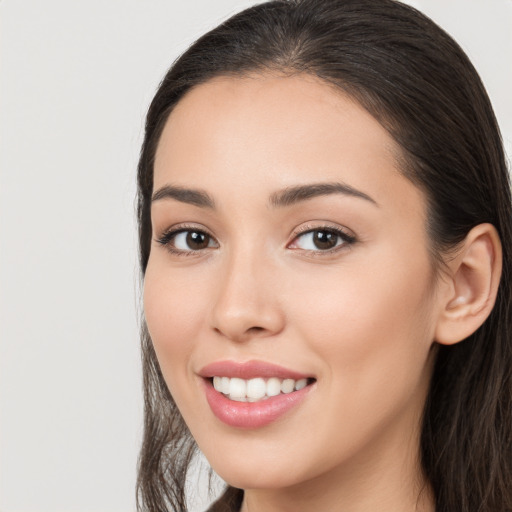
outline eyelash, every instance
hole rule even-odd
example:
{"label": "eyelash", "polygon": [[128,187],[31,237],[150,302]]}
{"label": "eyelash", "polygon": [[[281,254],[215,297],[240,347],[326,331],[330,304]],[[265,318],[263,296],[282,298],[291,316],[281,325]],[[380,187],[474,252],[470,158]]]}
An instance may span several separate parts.
{"label": "eyelash", "polygon": [[[326,225],[320,226],[311,226],[305,225],[293,233],[293,238],[291,243],[295,243],[300,238],[310,233],[319,233],[323,232],[335,235],[338,239],[335,246],[325,250],[319,249],[315,250],[309,249],[293,249],[303,251],[316,256],[320,256],[334,253],[353,245],[357,240],[355,236],[349,234],[339,227]],[[192,250],[177,249],[171,244],[179,234],[186,233],[195,233],[205,235],[211,240],[218,244],[213,236],[206,230],[192,226],[183,225],[166,231],[159,237],[155,241],[167,249],[172,254],[185,257],[196,256],[208,248]]]}
{"label": "eyelash", "polygon": [[189,250],[177,249],[171,244],[180,233],[196,233],[203,234],[213,240],[215,240],[213,236],[205,230],[194,226],[183,225],[178,227],[169,229],[162,234],[156,241],[158,243],[164,247],[172,254],[180,256],[196,256],[203,250]]}
{"label": "eyelash", "polygon": [[318,249],[314,250],[310,249],[295,249],[297,250],[301,250],[315,256],[331,255],[338,252],[338,251],[346,249],[357,242],[357,238],[353,235],[346,232],[345,230],[338,226],[326,225],[317,226],[305,225],[300,228],[293,233],[292,243],[296,243],[299,238],[311,233],[327,233],[335,235],[338,239],[335,246],[326,250]]}

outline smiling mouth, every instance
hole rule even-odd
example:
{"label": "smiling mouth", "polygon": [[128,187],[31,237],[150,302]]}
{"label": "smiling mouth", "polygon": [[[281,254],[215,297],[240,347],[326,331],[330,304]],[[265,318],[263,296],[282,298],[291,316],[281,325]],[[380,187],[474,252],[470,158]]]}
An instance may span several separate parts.
{"label": "smiling mouth", "polygon": [[290,394],[296,391],[299,391],[315,382],[315,378],[302,378],[297,380],[289,378],[281,379],[276,377],[266,378],[259,377],[248,379],[244,379],[235,377],[219,376],[215,376],[209,379],[215,390],[230,400],[238,402],[260,402],[276,396]]}
{"label": "smiling mouth", "polygon": [[263,361],[253,360],[241,362],[226,360],[211,363],[201,369],[198,374],[204,384],[204,390],[207,402],[213,413],[220,421],[231,427],[245,429],[255,429],[264,427],[289,414],[307,399],[316,386],[317,378],[289,368]]}

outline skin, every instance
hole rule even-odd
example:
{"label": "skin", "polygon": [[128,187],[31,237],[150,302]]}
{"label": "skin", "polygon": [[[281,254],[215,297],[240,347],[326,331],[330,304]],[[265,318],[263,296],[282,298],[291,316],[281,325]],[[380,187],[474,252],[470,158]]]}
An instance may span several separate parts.
{"label": "skin", "polygon": [[[151,214],[154,240],[145,277],[144,304],[146,319],[164,378],[194,438],[218,474],[229,483],[245,490],[243,511],[434,511],[432,499],[419,464],[419,426],[432,370],[433,342],[446,295],[443,280],[436,279],[428,250],[425,199],[421,191],[399,172],[397,163],[398,147],[381,125],[353,100],[313,77],[260,75],[243,78],[217,78],[195,88],[182,99],[170,116],[158,146],[155,163],[154,192],[168,185],[204,191],[215,201],[215,208],[202,207],[168,197],[153,201]],[[253,359],[274,363],[311,376],[317,379],[304,401],[277,421],[258,429],[239,429],[223,424],[210,411],[198,372],[207,364],[221,360],[246,361]],[[339,193],[322,195],[281,207],[269,205],[269,198],[278,191],[300,185],[336,182],[351,186],[372,199]],[[207,248],[187,252],[177,237],[165,246],[157,240],[171,227],[207,232],[211,237]],[[339,238],[333,250],[320,250],[300,230],[327,229],[342,229],[356,240],[350,244]]]}

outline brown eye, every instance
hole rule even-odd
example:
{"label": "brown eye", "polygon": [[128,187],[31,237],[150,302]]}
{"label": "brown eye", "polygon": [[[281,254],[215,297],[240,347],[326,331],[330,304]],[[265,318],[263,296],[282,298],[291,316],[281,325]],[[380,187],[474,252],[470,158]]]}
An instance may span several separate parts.
{"label": "brown eye", "polygon": [[319,228],[317,229],[312,229],[297,236],[290,248],[316,252],[326,252],[339,247],[354,244],[356,238],[340,230],[328,228]]}
{"label": "brown eye", "polygon": [[168,231],[155,241],[168,249],[172,253],[180,255],[186,255],[194,252],[198,252],[207,249],[218,247],[218,244],[213,237],[204,231],[193,229],[180,229],[173,231]]}
{"label": "brown eye", "polygon": [[187,234],[185,238],[186,240],[186,244],[189,250],[199,250],[204,249],[208,247],[210,242],[210,236],[206,233],[195,231],[188,231],[183,233]]}
{"label": "brown eye", "polygon": [[338,243],[340,236],[336,233],[331,231],[323,230],[313,231],[313,237],[312,241],[316,248],[320,250],[327,250],[335,247]]}

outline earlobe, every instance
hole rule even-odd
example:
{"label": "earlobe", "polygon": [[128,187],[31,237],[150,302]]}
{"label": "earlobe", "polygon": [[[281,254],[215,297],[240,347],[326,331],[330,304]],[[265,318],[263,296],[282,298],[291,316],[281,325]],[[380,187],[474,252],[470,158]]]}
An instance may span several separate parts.
{"label": "earlobe", "polygon": [[443,283],[443,290],[441,294],[441,308],[437,323],[435,340],[439,343],[448,345],[457,343],[468,337],[480,327],[490,314],[495,302],[501,275],[502,261],[502,249],[499,236],[494,226],[486,223],[474,227],[468,234],[456,256],[448,262],[449,273]]}

